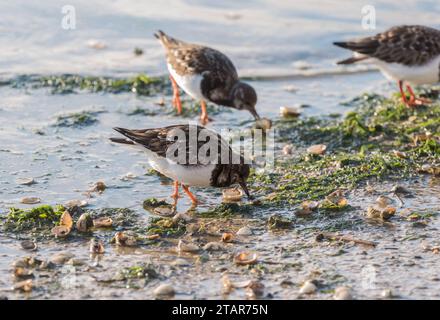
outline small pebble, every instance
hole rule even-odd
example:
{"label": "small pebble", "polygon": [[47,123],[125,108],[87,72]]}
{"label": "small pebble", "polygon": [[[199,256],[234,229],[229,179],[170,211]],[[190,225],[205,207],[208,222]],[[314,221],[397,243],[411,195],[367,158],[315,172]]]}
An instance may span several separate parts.
{"label": "small pebble", "polygon": [[291,155],[293,152],[293,146],[289,144],[287,145],[285,145],[282,150],[283,155]]}
{"label": "small pebble", "polygon": [[335,289],[334,295],[334,299],[337,300],[353,300],[353,298],[350,291],[351,291],[350,288],[346,287],[339,287]]}
{"label": "small pebble", "polygon": [[25,240],[21,242],[21,247],[25,250],[33,251],[37,250],[37,244],[34,242],[29,240]]}
{"label": "small pebble", "polygon": [[253,234],[252,230],[249,227],[245,226],[241,228],[237,231],[237,233],[235,234],[242,236],[249,236]]}
{"label": "small pebble", "polygon": [[175,292],[174,288],[169,284],[162,284],[155,288],[153,292],[156,297],[174,296]]}
{"label": "small pebble", "polygon": [[68,252],[60,252],[55,254],[48,260],[52,263],[57,264],[64,264],[74,257],[74,256],[72,253]]}
{"label": "small pebble", "polygon": [[217,242],[209,242],[202,248],[206,251],[211,251],[209,252],[216,251],[220,251],[224,250],[224,246],[221,243]]}
{"label": "small pebble", "polygon": [[394,297],[393,293],[391,289],[384,289],[381,293],[381,297],[385,299],[389,299]]}
{"label": "small pebble", "polygon": [[41,199],[37,197],[25,197],[21,199],[20,202],[24,204],[36,204],[41,202]]}
{"label": "small pebble", "polygon": [[200,250],[200,248],[196,245],[192,243],[188,243],[182,240],[179,240],[177,247],[177,251],[180,252],[196,252]]}
{"label": "small pebble", "polygon": [[315,284],[311,281],[306,281],[301,287],[299,291],[299,293],[304,294],[311,294],[316,292],[317,288]]}
{"label": "small pebble", "polygon": [[16,183],[20,185],[24,185],[28,186],[34,184],[35,182],[36,181],[32,178],[20,178],[16,180]]}

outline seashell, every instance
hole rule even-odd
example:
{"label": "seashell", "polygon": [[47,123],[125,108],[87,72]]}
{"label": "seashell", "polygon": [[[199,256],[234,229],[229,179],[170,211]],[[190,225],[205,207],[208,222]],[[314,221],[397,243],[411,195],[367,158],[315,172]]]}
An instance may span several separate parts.
{"label": "seashell", "polygon": [[346,287],[339,287],[335,289],[334,295],[334,299],[337,300],[353,300],[353,299],[350,288]]}
{"label": "seashell", "polygon": [[326,152],[327,146],[323,144],[316,144],[318,145],[309,146],[311,147],[307,148],[307,153],[317,155],[322,155]]}
{"label": "seashell", "polygon": [[227,243],[232,242],[232,241],[234,237],[232,233],[223,233],[221,239],[221,241]]}
{"label": "seashell", "polygon": [[388,206],[393,203],[393,201],[390,197],[384,196],[380,196],[376,199],[376,203],[381,207],[384,208]]}
{"label": "seashell", "polygon": [[64,211],[60,218],[60,226],[64,226],[71,230],[73,226],[73,220],[69,212],[68,211]]}
{"label": "seashell", "polygon": [[21,242],[21,247],[25,250],[32,251],[36,251],[37,249],[37,244],[33,241],[29,240],[25,240]]}
{"label": "seashell", "polygon": [[440,175],[440,166],[437,166],[429,164],[423,164],[419,170],[419,172],[423,173],[427,173],[432,174],[437,176]]}
{"label": "seashell", "polygon": [[41,199],[37,197],[25,197],[21,199],[20,202],[24,204],[36,204],[41,202]]}
{"label": "seashell", "polygon": [[78,231],[82,232],[86,232],[91,228],[93,227],[93,223],[94,224],[92,219],[88,213],[83,213],[79,218],[76,224],[76,227]]}
{"label": "seashell", "polygon": [[30,279],[22,281],[16,283],[13,288],[14,290],[18,290],[24,292],[28,292],[32,291],[33,285],[33,281]]}
{"label": "seashell", "polygon": [[387,220],[389,219],[396,213],[396,209],[393,207],[388,207],[383,209],[379,209],[374,207],[368,207],[367,212],[367,217],[369,218],[376,219]]}
{"label": "seashell", "polygon": [[72,253],[68,252],[59,252],[55,254],[48,260],[52,263],[57,264],[64,264],[74,257],[74,256]]}
{"label": "seashell", "polygon": [[295,210],[294,214],[299,217],[306,217],[310,216],[313,212],[311,209],[307,208],[301,208],[296,210]]}
{"label": "seashell", "polygon": [[26,279],[33,278],[34,276],[32,271],[24,268],[25,267],[15,267],[14,270],[13,274],[15,278],[20,279]]}
{"label": "seashell", "polygon": [[264,292],[264,285],[260,282],[255,280],[251,280],[246,287],[246,296],[250,299],[254,299],[258,298],[262,296]]}
{"label": "seashell", "polygon": [[301,113],[298,108],[294,107],[281,106],[279,110],[280,110],[280,115],[284,117],[298,117]]}
{"label": "seashell", "polygon": [[188,243],[182,240],[179,240],[177,247],[177,250],[179,253],[184,252],[196,252],[200,250],[200,248],[196,245],[192,243]]}
{"label": "seashell", "polygon": [[407,158],[407,154],[404,152],[403,152],[396,150],[392,150],[392,152],[395,156],[403,159]]}
{"label": "seashell", "polygon": [[234,262],[238,265],[251,265],[256,263],[257,261],[257,254],[255,253],[245,252],[241,252],[234,257]]}
{"label": "seashell", "polygon": [[60,238],[66,237],[70,232],[71,229],[66,226],[60,225],[61,226],[56,226],[51,229],[51,232],[55,237]]}
{"label": "seashell", "polygon": [[391,289],[384,289],[381,293],[381,297],[385,299],[390,299],[394,297],[394,295]]}
{"label": "seashell", "polygon": [[105,252],[103,242],[94,238],[93,237],[90,241],[90,244],[89,249],[90,253],[97,254],[102,254]]}
{"label": "seashell", "polygon": [[308,280],[302,285],[299,291],[299,293],[304,294],[311,294],[316,292],[317,288],[315,284],[311,281]]}
{"label": "seashell", "polygon": [[242,236],[249,236],[253,234],[252,230],[249,227],[245,226],[241,228],[237,231],[237,233],[235,234]]}
{"label": "seashell", "polygon": [[227,189],[224,189],[223,192],[223,200],[230,202],[240,201],[241,200],[243,196],[243,192],[238,188],[231,188]]}
{"label": "seashell", "polygon": [[69,208],[76,207],[84,207],[88,205],[88,202],[85,200],[70,200],[65,203],[65,207]]}
{"label": "seashell", "polygon": [[134,179],[137,177],[134,173],[130,172],[129,172],[126,174],[122,177],[121,176],[121,180],[126,181]]}
{"label": "seashell", "polygon": [[348,201],[344,196],[342,190],[337,190],[326,196],[325,200],[336,206],[337,206],[340,208],[342,208],[348,205]]}
{"label": "seashell", "polygon": [[113,223],[112,219],[109,217],[99,217],[101,218],[94,219],[93,222],[93,226],[96,228],[107,228],[112,227]]}
{"label": "seashell", "polygon": [[175,295],[175,291],[173,287],[169,284],[161,284],[153,290],[153,294],[157,297],[166,297],[166,296],[170,297]]}
{"label": "seashell", "polygon": [[174,223],[176,223],[180,221],[189,222],[193,220],[190,216],[184,213],[176,213],[172,219]]}
{"label": "seashell", "polygon": [[221,279],[223,290],[223,292],[224,294],[228,294],[233,290],[234,286],[232,282],[227,274],[224,274]]}
{"label": "seashell", "polygon": [[301,204],[304,209],[308,209],[313,210],[319,207],[319,202],[317,201],[305,201]]}
{"label": "seashell", "polygon": [[206,251],[212,252],[213,251],[220,251],[224,250],[224,246],[221,243],[217,242],[209,242],[205,245],[204,245],[203,249]]}
{"label": "seashell", "polygon": [[289,144],[287,145],[285,145],[282,150],[283,155],[291,155],[293,152],[293,146]]}
{"label": "seashell", "polygon": [[16,181],[16,183],[20,185],[24,185],[28,186],[34,184],[35,182],[36,181],[32,178],[18,178]]}
{"label": "seashell", "polygon": [[170,207],[166,206],[161,206],[153,209],[153,213],[157,214],[158,215],[168,217],[173,215],[174,214],[174,210]]}
{"label": "seashell", "polygon": [[87,42],[87,46],[93,49],[100,50],[107,48],[107,45],[103,42],[98,40],[92,39]]}
{"label": "seashell", "polygon": [[312,66],[309,62],[302,60],[298,60],[294,62],[293,61],[292,65],[295,69],[300,70],[307,70],[312,68]]}
{"label": "seashell", "polygon": [[154,234],[150,235],[147,235],[146,238],[148,240],[155,240],[160,238],[160,235],[158,234]]}
{"label": "seashell", "polygon": [[114,237],[115,241],[116,244],[122,246],[136,246],[137,242],[137,240],[135,236],[129,233],[119,232],[117,232]]}
{"label": "seashell", "polygon": [[271,129],[272,125],[272,121],[269,119],[265,118],[261,118],[255,122],[255,128],[258,129],[267,130]]}

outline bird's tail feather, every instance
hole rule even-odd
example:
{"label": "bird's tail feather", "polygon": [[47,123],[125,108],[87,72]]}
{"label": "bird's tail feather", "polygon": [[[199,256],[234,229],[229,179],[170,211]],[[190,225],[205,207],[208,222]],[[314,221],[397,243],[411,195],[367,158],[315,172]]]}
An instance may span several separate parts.
{"label": "bird's tail feather", "polygon": [[358,57],[355,56],[344,60],[342,60],[337,62],[338,65],[347,65],[351,64],[368,59],[368,57],[366,56],[361,56],[363,57],[358,56]]}
{"label": "bird's tail feather", "polygon": [[133,145],[134,143],[134,142],[125,138],[112,138],[114,137],[110,138],[110,141],[117,143],[124,144]]}

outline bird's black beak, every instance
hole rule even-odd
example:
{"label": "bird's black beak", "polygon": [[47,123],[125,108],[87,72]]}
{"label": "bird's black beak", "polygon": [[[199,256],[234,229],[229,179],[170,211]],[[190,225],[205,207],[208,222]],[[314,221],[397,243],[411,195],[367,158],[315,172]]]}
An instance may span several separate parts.
{"label": "bird's black beak", "polygon": [[249,109],[249,110],[251,114],[252,114],[256,121],[260,120],[261,119],[256,110],[254,109],[256,108],[253,108]]}
{"label": "bird's black beak", "polygon": [[253,198],[250,194],[248,189],[247,186],[246,182],[245,182],[242,180],[240,180],[239,183],[240,187],[241,187],[248,198],[250,200],[254,199]]}

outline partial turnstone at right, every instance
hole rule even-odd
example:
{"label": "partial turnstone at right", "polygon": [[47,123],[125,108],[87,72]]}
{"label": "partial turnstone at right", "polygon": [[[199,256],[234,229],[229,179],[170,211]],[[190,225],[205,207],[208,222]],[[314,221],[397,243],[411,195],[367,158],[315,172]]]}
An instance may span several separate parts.
{"label": "partial turnstone at right", "polygon": [[206,105],[206,101],[219,105],[230,107],[240,110],[247,110],[253,115],[256,120],[260,118],[255,108],[257,101],[257,95],[254,89],[249,85],[239,80],[237,72],[232,62],[227,56],[215,49],[178,40],[167,35],[163,31],[158,31],[155,35],[159,40],[166,52],[167,63],[174,94],[173,103],[180,115],[182,108],[179,93],[179,87],[193,98],[200,101],[202,110],[201,117],[202,124],[206,124],[209,120]]}
{"label": "partial turnstone at right", "polygon": [[[174,192],[171,196],[177,200],[179,196],[179,184],[194,204],[198,202],[196,198],[189,190],[189,186],[210,187],[227,187],[237,183],[241,187],[246,195],[251,198],[246,183],[250,170],[250,165],[245,162],[242,156],[235,153],[221,136],[214,132],[198,125],[175,125],[166,127],[150,129],[132,130],[121,128],[113,128],[127,138],[110,138],[114,142],[134,146],[146,152],[147,157],[152,168],[164,175],[174,180]],[[206,148],[208,140],[213,148]]]}
{"label": "partial turnstone at right", "polygon": [[[334,42],[335,45],[355,52],[354,57],[338,62],[338,64],[351,64],[362,61],[371,62],[378,66],[387,78],[398,82],[403,101],[407,106],[412,107],[430,103],[429,99],[418,98],[417,99],[410,85],[433,84],[440,81],[440,31],[429,27],[414,25],[416,26],[397,26],[377,35],[347,42]],[[403,88],[405,82],[410,96],[408,100]]]}

